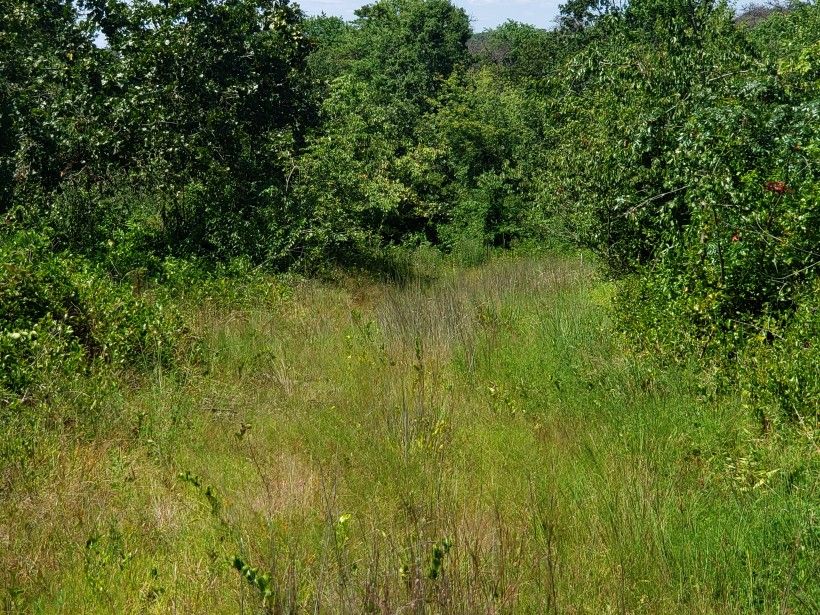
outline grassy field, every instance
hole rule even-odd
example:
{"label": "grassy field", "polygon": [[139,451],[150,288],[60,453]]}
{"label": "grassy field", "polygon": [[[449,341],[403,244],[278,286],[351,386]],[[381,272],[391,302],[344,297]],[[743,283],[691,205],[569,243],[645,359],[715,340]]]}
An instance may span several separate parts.
{"label": "grassy field", "polygon": [[610,319],[611,287],[579,258],[500,258],[473,269],[434,263],[402,285],[349,276],[331,282],[257,283],[231,292],[231,301],[198,293],[180,301],[197,344],[184,366],[88,397],[105,400],[82,407],[92,383],[77,383],[48,414],[78,417],[36,432],[29,466],[7,470],[9,489],[0,501],[0,611],[60,613],[816,613],[820,608],[820,526],[817,485],[818,447],[814,433],[785,422],[761,423],[739,398],[714,395],[704,378],[631,353]]}

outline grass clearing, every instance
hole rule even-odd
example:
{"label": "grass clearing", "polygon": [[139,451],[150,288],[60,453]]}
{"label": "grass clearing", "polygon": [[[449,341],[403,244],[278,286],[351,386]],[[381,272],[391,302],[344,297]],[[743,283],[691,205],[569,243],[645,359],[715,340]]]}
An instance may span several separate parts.
{"label": "grass clearing", "polygon": [[[196,296],[182,302],[199,350],[200,359],[174,372],[160,371],[125,393],[112,391],[94,414],[109,417],[95,438],[78,438],[72,425],[38,431],[35,471],[8,470],[10,488],[0,501],[0,604],[8,613],[299,613],[813,613],[820,607],[820,534],[817,497],[818,451],[812,432],[780,424],[764,426],[736,399],[708,394],[708,387],[685,371],[666,369],[628,352],[608,317],[609,287],[581,260],[569,258],[498,258],[476,269],[437,267],[435,275],[391,286],[352,276],[331,282],[302,281],[287,289],[273,283],[224,302]],[[83,399],[81,382],[72,399]]]}

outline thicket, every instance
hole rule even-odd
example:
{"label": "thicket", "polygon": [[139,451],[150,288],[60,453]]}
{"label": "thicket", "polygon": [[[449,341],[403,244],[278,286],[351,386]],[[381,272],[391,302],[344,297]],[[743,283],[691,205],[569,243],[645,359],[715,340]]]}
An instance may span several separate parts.
{"label": "thicket", "polygon": [[375,266],[395,249],[430,245],[467,255],[518,244],[576,245],[596,251],[609,271],[625,280],[620,301],[625,325],[649,349],[741,368],[719,371],[739,381],[756,409],[779,406],[786,416],[816,418],[820,404],[818,282],[820,247],[820,8],[815,2],[794,2],[782,9],[740,20],[726,3],[713,0],[572,0],[551,30],[511,23],[473,37],[467,15],[447,0],[381,0],[360,9],[352,23],[326,16],[306,18],[296,4],[278,0],[0,0],[0,209],[3,259],[0,286],[3,397],[10,399],[46,376],[32,354],[30,332],[66,327],[58,337],[85,357],[122,361],[177,334],[176,325],[154,316],[155,302],[141,290],[167,278],[167,258],[219,263],[239,258],[276,269],[320,267],[328,263]]}

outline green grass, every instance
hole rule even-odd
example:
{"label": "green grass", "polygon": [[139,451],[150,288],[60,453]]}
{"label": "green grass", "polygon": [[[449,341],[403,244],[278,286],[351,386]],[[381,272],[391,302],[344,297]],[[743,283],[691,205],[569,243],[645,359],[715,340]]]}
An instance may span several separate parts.
{"label": "green grass", "polygon": [[[43,416],[79,415],[81,421],[35,421],[16,436],[29,443],[26,461],[4,468],[6,489],[0,501],[0,606],[8,612],[69,613],[345,613],[814,613],[820,606],[820,538],[815,435],[784,422],[763,426],[732,395],[716,396],[691,372],[631,354],[609,317],[612,288],[579,260],[568,258],[498,258],[474,269],[425,264],[434,274],[396,286],[348,276],[333,282],[303,281],[286,288],[273,281],[240,291],[180,299],[198,350],[174,372],[158,372],[127,387],[94,391],[94,382],[75,384]],[[235,558],[258,570],[242,576],[234,567]]]}

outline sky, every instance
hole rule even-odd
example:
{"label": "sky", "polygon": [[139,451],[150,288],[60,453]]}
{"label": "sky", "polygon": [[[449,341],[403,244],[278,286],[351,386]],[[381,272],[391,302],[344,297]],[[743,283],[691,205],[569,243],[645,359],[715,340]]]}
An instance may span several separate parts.
{"label": "sky", "polygon": [[[496,26],[510,19],[542,27],[551,27],[558,12],[558,6],[566,0],[453,0],[453,3],[464,8],[471,17],[474,31],[479,32]],[[354,18],[353,11],[373,0],[296,0],[305,12],[310,15],[323,13],[340,16],[348,20]]]}

